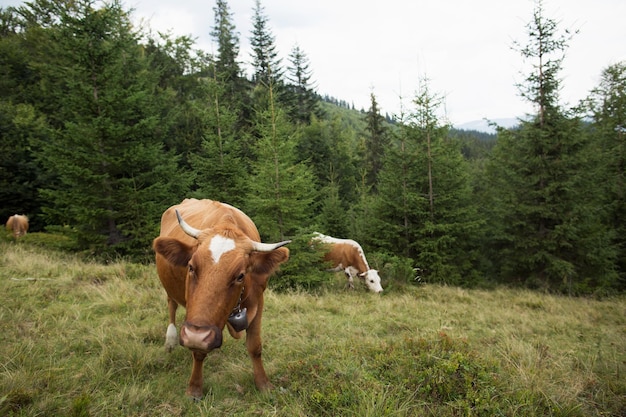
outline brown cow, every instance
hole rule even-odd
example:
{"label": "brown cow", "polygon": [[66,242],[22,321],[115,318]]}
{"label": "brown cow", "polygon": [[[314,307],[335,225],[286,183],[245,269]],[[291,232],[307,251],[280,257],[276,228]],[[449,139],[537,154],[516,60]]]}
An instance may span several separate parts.
{"label": "brown cow", "polygon": [[[271,244],[260,243],[260,236],[252,220],[238,209],[226,204],[209,200],[186,199],[181,204],[170,207],[162,215],[160,236],[154,240],[153,247],[156,253],[157,271],[162,284],[168,295],[169,323],[166,334],[166,348],[169,352],[178,342],[191,350],[193,359],[192,373],[186,393],[196,399],[202,397],[202,371],[203,361],[208,353],[222,344],[222,331],[226,325],[233,338],[240,338],[246,329],[246,346],[253,365],[254,381],[259,390],[264,391],[272,387],[262,364],[261,323],[264,302],[263,295],[270,274],[289,258],[289,250],[284,247],[289,241]],[[178,339],[175,321],[178,304],[186,308],[186,315]]]}
{"label": "brown cow", "polygon": [[328,252],[325,253],[324,260],[330,262],[333,268],[330,270],[337,272],[343,270],[347,276],[350,288],[354,288],[353,277],[356,276],[363,278],[368,289],[373,292],[378,293],[382,292],[381,280],[377,270],[370,269],[362,248],[356,241],[349,239],[340,239],[325,235],[315,232],[313,240],[330,246]]}
{"label": "brown cow", "polygon": [[10,216],[6,224],[6,229],[12,232],[13,236],[17,238],[26,234],[28,230],[29,226],[29,220],[27,216],[15,214],[16,215]]}

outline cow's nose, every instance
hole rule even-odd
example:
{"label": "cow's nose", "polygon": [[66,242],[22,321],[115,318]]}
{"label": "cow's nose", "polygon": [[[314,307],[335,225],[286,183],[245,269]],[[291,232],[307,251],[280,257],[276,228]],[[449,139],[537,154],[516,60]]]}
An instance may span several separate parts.
{"label": "cow's nose", "polygon": [[212,325],[202,326],[197,326],[186,322],[181,326],[180,337],[180,341],[181,345],[190,349],[208,352],[221,346],[222,342],[222,331],[217,327]]}

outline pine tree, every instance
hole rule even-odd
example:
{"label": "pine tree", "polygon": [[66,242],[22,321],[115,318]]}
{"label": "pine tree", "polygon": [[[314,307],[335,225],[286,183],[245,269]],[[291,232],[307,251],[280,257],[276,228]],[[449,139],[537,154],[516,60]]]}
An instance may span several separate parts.
{"label": "pine tree", "polygon": [[232,107],[236,103],[241,103],[242,105],[246,103],[246,88],[238,58],[239,52],[239,35],[234,24],[230,9],[226,0],[216,0],[216,4],[214,8],[214,25],[211,35],[214,40],[217,44],[217,58],[215,64],[218,79],[225,84],[224,98]]}
{"label": "pine tree", "polygon": [[313,176],[308,166],[303,162],[296,162],[297,131],[288,121],[284,112],[276,102],[272,85],[268,87],[269,107],[257,111],[256,128],[259,135],[255,148],[256,159],[252,167],[253,174],[250,183],[250,193],[246,203],[264,240],[279,241],[296,234],[299,228],[306,224],[311,215],[316,195]]}
{"label": "pine tree", "polygon": [[198,51],[192,52],[193,42],[188,36],[173,38],[168,34],[159,34],[159,39],[149,39],[144,49],[150,65],[150,71],[158,80],[159,87],[166,91],[171,101],[163,118],[161,128],[164,133],[164,144],[166,150],[170,150],[180,155],[179,168],[188,171],[192,169],[190,160],[192,156],[201,152],[202,147],[203,129],[202,115],[206,102],[199,103],[203,98],[202,83],[197,80],[208,78],[209,71],[216,69],[211,58]]}
{"label": "pine tree", "polygon": [[289,56],[289,64],[287,77],[288,83],[286,86],[285,98],[283,101],[287,104],[291,118],[296,122],[305,124],[310,123],[312,115],[320,116],[321,112],[318,106],[318,99],[311,81],[312,77],[308,59],[303,50],[296,44],[293,48]]}
{"label": "pine tree", "polygon": [[533,67],[524,84],[519,86],[521,95],[535,105],[536,115],[529,120],[522,121],[519,129],[510,131],[500,130],[490,167],[490,175],[494,197],[495,220],[501,227],[493,233],[501,273],[509,280],[523,282],[530,286],[571,292],[588,291],[589,281],[593,277],[603,279],[611,274],[613,256],[608,243],[606,229],[602,227],[595,198],[596,190],[592,177],[593,167],[589,165],[588,145],[582,132],[580,120],[568,116],[559,103],[560,80],[558,76],[568,42],[572,35],[567,31],[560,35],[556,21],[544,17],[540,0],[533,11],[533,18],[527,27],[530,40],[528,45],[519,49],[523,57],[532,60]]}
{"label": "pine tree", "polygon": [[[54,23],[44,31],[49,36],[32,64],[40,73],[49,119],[56,132],[50,140],[33,143],[39,162],[55,179],[42,188],[42,195],[47,202],[44,211],[50,220],[76,227],[83,248],[131,254],[149,254],[151,241],[157,233],[158,220],[167,201],[177,201],[186,192],[189,182],[176,168],[176,159],[162,150],[161,118],[168,103],[158,94],[157,77],[148,70],[149,65],[138,42],[140,34],[133,31],[130,18],[116,1],[99,9],[94,8],[95,0],[56,4],[40,1],[38,5],[45,19],[51,16]],[[42,29],[32,28],[33,34],[40,38]]]}
{"label": "pine tree", "polygon": [[254,73],[253,78],[253,82],[258,85],[260,84],[266,86],[272,85],[275,90],[281,85],[282,79],[281,59],[278,58],[278,54],[276,50],[275,39],[268,25],[269,21],[268,17],[264,13],[264,9],[261,4],[260,0],[255,0],[253,20],[253,27],[250,40],[252,48],[251,56]]}
{"label": "pine tree", "polygon": [[387,251],[413,259],[416,266],[420,267],[429,281],[468,285],[472,280],[471,272],[475,267],[476,251],[472,237],[480,227],[476,209],[471,200],[471,191],[468,166],[461,153],[459,144],[448,139],[448,126],[440,124],[437,112],[443,102],[442,98],[431,93],[428,88],[428,80],[424,80],[414,100],[415,109],[400,121],[399,134],[396,143],[387,150],[380,176],[376,221],[377,225],[377,235]]}
{"label": "pine tree", "polygon": [[329,183],[321,190],[321,210],[319,218],[320,231],[328,235],[339,237],[345,237],[349,236],[348,218],[346,209],[340,197],[337,174],[332,169],[329,178]]}
{"label": "pine tree", "polygon": [[214,78],[205,78],[197,92],[205,100],[195,100],[202,123],[202,151],[192,156],[192,166],[196,176],[196,190],[194,194],[199,198],[207,198],[228,203],[237,207],[242,207],[246,198],[248,178],[247,166],[242,157],[241,142],[237,140],[236,114],[222,102],[224,84],[219,82],[215,75]]}
{"label": "pine tree", "polygon": [[601,161],[596,165],[600,173],[597,183],[598,187],[603,189],[602,198],[604,205],[608,210],[607,224],[612,233],[614,245],[617,251],[617,259],[616,263],[620,279],[614,286],[626,291],[626,62],[621,62],[610,66],[603,71],[599,86],[593,90],[588,102],[588,106],[593,120],[591,134],[595,143],[599,145],[598,153],[601,154]]}
{"label": "pine tree", "polygon": [[22,34],[24,29],[14,8],[4,9],[0,8],[0,83],[0,147],[0,218],[0,222],[5,222],[8,217],[17,213],[26,214],[30,217],[30,231],[37,231],[43,226],[39,217],[41,201],[37,191],[45,182],[45,178],[36,162],[31,144],[34,139],[48,137],[49,127],[45,118],[29,101],[34,85],[38,85],[37,73],[30,68],[30,55]]}
{"label": "pine tree", "polygon": [[382,162],[387,148],[390,142],[384,122],[384,118],[380,114],[377,101],[375,95],[371,92],[371,105],[366,115],[366,130],[367,134],[365,138],[364,149],[364,164],[366,172],[367,183],[375,193],[377,186],[378,174],[382,167]]}
{"label": "pine tree", "polygon": [[28,104],[15,104],[6,101],[0,100],[0,162],[0,199],[2,203],[0,207],[0,221],[4,221],[14,214],[26,214],[30,219],[30,231],[38,231],[44,225],[39,217],[42,202],[37,190],[45,185],[45,178],[36,161],[31,144],[49,137],[49,128],[44,117],[37,112],[34,107]]}
{"label": "pine tree", "polygon": [[310,125],[302,126],[297,147],[297,160],[307,163],[311,168],[315,176],[316,182],[322,188],[328,185],[334,177],[341,199],[346,209],[356,196],[357,170],[353,146],[355,133],[353,129],[343,126],[340,118],[336,116],[330,120],[322,119],[312,116]]}

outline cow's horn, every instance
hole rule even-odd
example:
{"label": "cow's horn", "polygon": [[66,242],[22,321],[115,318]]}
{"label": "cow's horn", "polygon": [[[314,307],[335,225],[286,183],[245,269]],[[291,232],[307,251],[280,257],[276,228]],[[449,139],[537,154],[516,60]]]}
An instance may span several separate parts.
{"label": "cow's horn", "polygon": [[200,230],[194,228],[185,222],[177,209],[175,209],[175,211],[179,224],[184,232],[190,236],[197,239],[201,232]]}
{"label": "cow's horn", "polygon": [[267,252],[269,252],[276,249],[291,243],[291,240],[286,240],[288,241],[284,241],[277,243],[264,243],[252,241],[252,246],[254,251]]}

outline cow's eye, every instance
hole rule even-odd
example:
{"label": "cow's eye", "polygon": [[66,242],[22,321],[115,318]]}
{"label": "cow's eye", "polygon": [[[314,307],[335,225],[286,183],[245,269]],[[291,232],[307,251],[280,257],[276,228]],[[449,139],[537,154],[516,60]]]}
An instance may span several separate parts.
{"label": "cow's eye", "polygon": [[236,281],[240,283],[241,282],[244,280],[245,275],[246,274],[242,273],[241,274],[237,276]]}
{"label": "cow's eye", "polygon": [[193,274],[194,273],[194,269],[193,265],[189,264],[188,267],[189,273]]}

